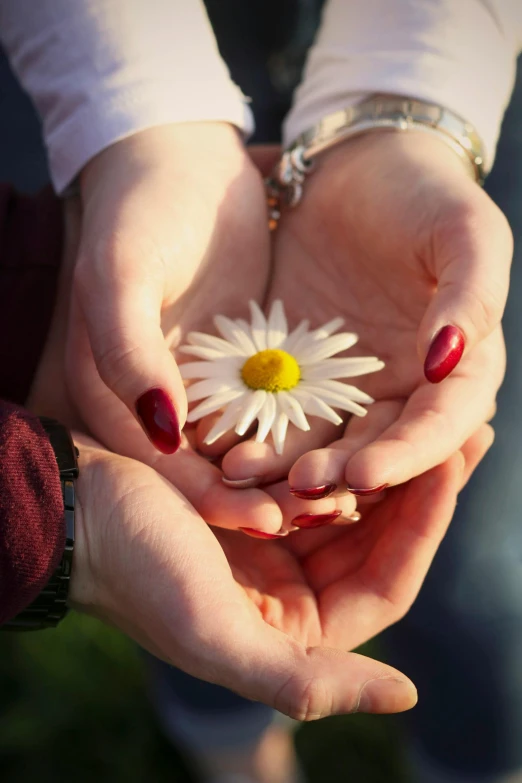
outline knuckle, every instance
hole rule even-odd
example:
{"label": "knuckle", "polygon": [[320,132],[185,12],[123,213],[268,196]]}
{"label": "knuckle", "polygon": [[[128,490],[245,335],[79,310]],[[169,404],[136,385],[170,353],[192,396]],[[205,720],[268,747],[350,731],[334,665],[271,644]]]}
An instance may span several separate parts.
{"label": "knuckle", "polygon": [[120,387],[126,383],[127,378],[132,377],[139,366],[138,358],[140,354],[140,350],[138,346],[125,340],[118,340],[122,332],[114,330],[99,340],[100,345],[94,353],[98,373],[106,385],[110,387]]}
{"label": "knuckle", "polygon": [[301,722],[316,720],[326,716],[332,714],[332,695],[323,677],[315,676],[304,678],[297,673],[290,676],[278,693],[274,705],[277,710]]}
{"label": "knuckle", "polygon": [[505,307],[507,290],[506,292],[503,286],[490,279],[487,286],[474,287],[462,292],[461,304],[462,312],[467,313],[471,326],[480,335],[488,334],[492,329],[500,323]]}

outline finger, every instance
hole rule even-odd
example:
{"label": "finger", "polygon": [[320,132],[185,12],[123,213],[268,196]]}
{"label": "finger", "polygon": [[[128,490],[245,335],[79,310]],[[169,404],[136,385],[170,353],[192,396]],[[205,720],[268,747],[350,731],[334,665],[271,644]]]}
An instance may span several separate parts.
{"label": "finger", "polygon": [[504,216],[485,193],[471,183],[462,180],[457,191],[438,216],[432,239],[432,257],[429,261],[430,270],[437,281],[437,290],[419,328],[418,339],[419,354],[424,363],[426,379],[434,383],[442,381],[457,365],[464,350],[468,353],[497,327],[502,317],[508,293],[510,268],[513,246],[511,232]]}
{"label": "finger", "polygon": [[[350,530],[341,534],[316,552],[311,553],[303,565],[314,590],[333,589],[341,602],[340,611],[350,605],[357,628],[358,615],[380,617],[375,603],[381,603],[381,629],[401,618],[414,600],[453,515],[464,468],[464,456],[458,452],[443,464],[403,485],[392,490],[383,505],[374,509]],[[359,589],[354,595],[353,572],[360,572]],[[369,549],[365,545],[368,538],[372,541]]]}
{"label": "finger", "polygon": [[[355,454],[347,462],[345,476],[348,487],[366,490],[383,485],[393,486],[408,480],[443,462],[456,452],[488,417],[503,375],[503,345],[499,329],[480,344],[464,361],[459,369],[442,385],[423,384],[411,395],[399,418],[378,439]],[[488,368],[488,373],[483,372],[484,367]]]}
{"label": "finger", "polygon": [[466,485],[474,471],[494,442],[495,438],[495,433],[493,428],[488,424],[484,424],[479,429],[461,448],[461,452],[464,458],[465,462],[461,485],[459,489],[461,489]]}
{"label": "finger", "polygon": [[265,492],[276,502],[283,516],[283,522],[281,532],[304,530],[308,531],[332,525],[342,519],[352,523],[356,520],[349,520],[356,510],[356,500],[354,496],[348,493],[338,497],[331,496],[320,500],[310,501],[302,500],[290,494],[287,481],[283,481],[264,487]]}
{"label": "finger", "polygon": [[85,323],[98,373],[105,384],[127,407],[140,422],[143,429],[157,450],[163,453],[173,453],[179,445],[180,430],[186,419],[186,394],[178,368],[165,340],[161,327],[161,313],[164,295],[162,266],[161,262],[144,264],[142,258],[136,258],[134,249],[126,246],[120,247],[115,241],[112,246],[102,245],[100,250],[81,249],[75,273],[75,292]]}
{"label": "finger", "polygon": [[416,688],[406,677],[393,668],[360,655],[322,647],[306,647],[260,620],[248,623],[243,616],[239,624],[237,616],[219,617],[219,627],[207,646],[208,661],[202,663],[200,653],[190,665],[189,673],[217,682],[247,698],[265,703],[282,713],[300,721],[309,721],[332,715],[358,712],[379,713],[394,713],[410,709],[417,701]]}
{"label": "finger", "polygon": [[253,477],[257,477],[264,483],[271,483],[286,477],[293,464],[302,454],[330,443],[338,431],[335,425],[321,420],[316,417],[310,417],[311,431],[304,432],[290,424],[285,441],[283,454],[279,455],[276,453],[270,436],[264,443],[257,443],[254,439],[245,441],[234,446],[225,455],[222,462],[222,468],[226,478],[232,480],[243,480]]}
{"label": "finger", "polygon": [[309,452],[300,457],[290,470],[288,480],[292,492],[301,498],[321,496],[325,492],[345,491],[345,470],[348,459],[383,434],[399,417],[404,406],[403,401],[379,401],[370,406],[366,418],[354,417],[348,422],[343,438],[330,444],[328,447]]}

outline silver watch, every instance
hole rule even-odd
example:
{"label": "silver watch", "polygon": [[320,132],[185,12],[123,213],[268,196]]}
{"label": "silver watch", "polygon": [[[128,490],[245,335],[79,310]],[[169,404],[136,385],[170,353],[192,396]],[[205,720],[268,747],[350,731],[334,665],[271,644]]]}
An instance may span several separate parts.
{"label": "silver watch", "polygon": [[482,186],[485,177],[483,148],[481,140],[472,125],[448,109],[422,101],[395,96],[373,96],[363,102],[324,117],[317,125],[300,135],[284,153],[266,183],[270,229],[276,228],[283,207],[297,205],[301,199],[306,175],[311,171],[316,156],[339,143],[367,132],[383,129],[399,131],[415,130],[435,135],[446,143],[463,161],[470,175]]}

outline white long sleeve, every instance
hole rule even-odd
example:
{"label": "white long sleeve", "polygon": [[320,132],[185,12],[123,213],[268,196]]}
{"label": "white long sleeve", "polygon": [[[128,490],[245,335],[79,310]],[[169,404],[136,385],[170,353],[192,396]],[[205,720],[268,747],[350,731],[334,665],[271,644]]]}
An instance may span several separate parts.
{"label": "white long sleeve", "polygon": [[0,0],[0,37],[19,80],[32,98],[41,116],[53,183],[59,193],[67,186],[89,159],[114,142],[145,128],[173,122],[213,120],[230,122],[248,133],[252,128],[252,117],[241,91],[231,80],[226,66],[220,57],[211,27],[201,0]]}
{"label": "white long sleeve", "polygon": [[522,41],[522,0],[328,0],[317,39],[309,55],[303,81],[296,93],[294,105],[285,122],[284,139],[286,145],[324,116],[360,100],[362,95],[381,92],[408,96],[442,105],[458,114],[474,125],[485,146],[487,168],[492,164],[503,115],[513,87],[517,57]]}

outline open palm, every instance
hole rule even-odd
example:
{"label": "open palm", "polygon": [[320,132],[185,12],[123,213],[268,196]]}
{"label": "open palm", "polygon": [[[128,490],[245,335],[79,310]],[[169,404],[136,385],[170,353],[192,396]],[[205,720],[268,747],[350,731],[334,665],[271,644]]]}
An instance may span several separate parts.
{"label": "open palm", "polygon": [[[77,542],[71,599],[76,606],[114,624],[154,654],[203,679],[218,683],[303,720],[359,709],[374,712],[395,712],[414,705],[415,691],[394,669],[348,651],[402,616],[412,602],[453,512],[457,491],[492,439],[486,426],[458,454],[437,469],[392,492],[363,525],[331,531],[321,531],[276,542],[256,542],[233,531],[212,530],[173,486],[146,465],[105,451],[81,434],[74,438],[80,449],[80,468]],[[424,509],[420,522],[418,508]]]}
{"label": "open palm", "polygon": [[[374,355],[386,361],[385,369],[364,379],[360,384],[377,402],[370,409],[367,419],[349,421],[344,438],[325,451],[306,454],[289,473],[292,487],[313,487],[332,482],[364,490],[401,483],[446,460],[491,413],[504,370],[504,348],[499,324],[507,290],[511,243],[506,221],[488,197],[467,177],[457,156],[439,141],[415,133],[403,135],[379,133],[339,147],[320,160],[306,184],[303,200],[298,207],[285,213],[276,232],[274,246],[275,263],[268,300],[283,298],[291,325],[306,317],[316,326],[338,315],[344,316],[348,330],[359,333],[360,340],[350,354]],[[263,475],[270,481],[285,476],[301,453],[326,445],[341,435],[333,426],[316,420],[310,433],[290,432],[283,458],[276,458],[271,447],[249,443],[234,447],[222,462],[226,474],[232,479]],[[467,350],[453,373],[441,384],[428,383],[423,372],[423,361],[434,335],[447,324],[457,325],[465,336]],[[364,427],[373,437],[363,437]]]}

